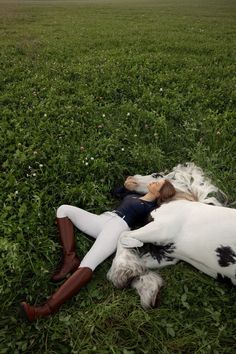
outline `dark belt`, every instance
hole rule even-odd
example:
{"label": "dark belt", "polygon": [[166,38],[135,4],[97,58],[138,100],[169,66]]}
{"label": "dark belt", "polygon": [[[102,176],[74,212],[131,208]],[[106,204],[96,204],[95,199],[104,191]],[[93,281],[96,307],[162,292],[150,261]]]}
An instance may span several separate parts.
{"label": "dark belt", "polygon": [[126,218],[125,214],[124,214],[121,212],[117,210],[112,210],[112,212],[116,214],[121,218],[126,221],[125,218]]}

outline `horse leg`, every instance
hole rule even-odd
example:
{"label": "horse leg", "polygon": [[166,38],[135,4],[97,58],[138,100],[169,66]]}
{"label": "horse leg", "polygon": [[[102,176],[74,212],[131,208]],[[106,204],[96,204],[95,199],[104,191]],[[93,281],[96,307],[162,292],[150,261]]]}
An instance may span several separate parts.
{"label": "horse leg", "polygon": [[141,306],[145,309],[157,307],[159,304],[159,294],[160,290],[163,285],[163,281],[160,275],[156,272],[150,271],[148,271],[144,274],[134,278],[131,283],[131,287],[135,289],[137,289],[136,290],[140,297]]}
{"label": "horse leg", "polygon": [[132,279],[135,277],[145,273],[146,272],[146,268],[143,263],[138,254],[135,250],[128,249],[123,247],[119,240],[118,242],[117,251],[111,267],[107,274],[107,278],[112,282],[115,287],[119,288],[123,288],[129,286]]}

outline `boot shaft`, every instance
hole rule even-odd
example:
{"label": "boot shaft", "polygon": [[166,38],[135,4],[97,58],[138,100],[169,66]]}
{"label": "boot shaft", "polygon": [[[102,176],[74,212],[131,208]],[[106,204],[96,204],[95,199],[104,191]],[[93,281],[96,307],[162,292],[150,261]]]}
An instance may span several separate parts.
{"label": "boot shaft", "polygon": [[91,280],[93,275],[93,271],[90,268],[84,267],[79,269],[69,278],[68,278],[44,304],[40,306],[32,306],[25,302],[21,302],[21,309],[25,317],[31,322],[41,317],[45,317],[54,313],[59,309],[61,305],[78,293],[80,289],[84,286]]}
{"label": "boot shaft", "polygon": [[83,268],[79,268],[63,283],[49,299],[47,303],[53,313],[54,312],[66,301],[71,298],[78,293],[80,289],[86,285],[92,278],[93,274],[93,272],[90,268],[84,267]]}
{"label": "boot shaft", "polygon": [[63,248],[63,253],[65,254],[69,254],[75,252],[76,246],[76,244],[74,234],[74,228],[73,224],[69,218],[67,217],[63,217],[65,218],[57,218],[56,220],[58,229],[59,237],[60,242]]}
{"label": "boot shaft", "polygon": [[80,261],[76,254],[76,244],[74,234],[74,228],[72,223],[69,218],[65,217],[63,218],[57,218],[57,222],[60,242],[63,248],[63,256],[53,275],[51,277],[51,281],[58,282],[64,279],[69,274],[73,273],[80,265]]}

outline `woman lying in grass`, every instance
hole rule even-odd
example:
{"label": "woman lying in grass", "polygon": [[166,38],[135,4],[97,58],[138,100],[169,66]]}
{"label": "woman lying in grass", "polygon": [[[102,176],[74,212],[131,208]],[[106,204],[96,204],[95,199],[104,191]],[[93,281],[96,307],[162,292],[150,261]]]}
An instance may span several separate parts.
{"label": "woman lying in grass", "polygon": [[[57,311],[62,304],[79,292],[79,290],[91,280],[95,268],[115,252],[118,239],[122,232],[127,231],[134,227],[140,220],[144,218],[161,203],[173,197],[176,192],[174,187],[168,180],[164,179],[157,182],[153,182],[148,185],[148,193],[142,196],[136,193],[130,193],[137,186],[137,182],[132,177],[128,177],[124,184],[123,190],[120,190],[120,195],[125,195],[122,202],[116,209],[111,212],[106,212],[100,215],[96,215],[79,208],[68,205],[63,205],[58,208],[57,213],[57,220],[61,243],[63,248],[63,259],[60,269],[52,276],[51,280],[57,282],[65,279],[68,274],[72,274],[55,292],[42,306],[32,306],[25,302],[20,303],[24,315],[30,322],[38,318],[50,315]],[[86,234],[93,237],[95,241],[92,247],[82,260],[81,263],[76,254],[73,225]]]}

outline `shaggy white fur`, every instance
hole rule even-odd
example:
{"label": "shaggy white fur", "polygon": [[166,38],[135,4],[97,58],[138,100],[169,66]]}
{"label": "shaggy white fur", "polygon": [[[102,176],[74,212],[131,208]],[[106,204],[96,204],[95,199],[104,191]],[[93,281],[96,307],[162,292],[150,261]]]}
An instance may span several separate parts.
{"label": "shaggy white fur", "polygon": [[135,289],[137,289],[136,290],[140,297],[141,305],[144,309],[149,309],[147,308],[156,307],[158,304],[158,298],[159,292],[161,288],[163,285],[163,280],[159,274],[155,272],[149,271],[148,272],[133,279],[131,283],[131,287]]}

